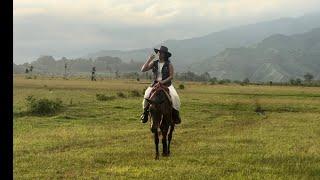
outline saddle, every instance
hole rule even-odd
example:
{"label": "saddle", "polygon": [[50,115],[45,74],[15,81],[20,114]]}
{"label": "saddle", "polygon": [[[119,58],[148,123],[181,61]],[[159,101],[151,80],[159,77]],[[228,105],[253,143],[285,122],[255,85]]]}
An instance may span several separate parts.
{"label": "saddle", "polygon": [[148,99],[151,99],[157,92],[162,90],[166,95],[170,103],[171,104],[172,104],[172,100],[169,92],[169,88],[166,86],[158,82],[158,83],[155,84],[151,91]]}

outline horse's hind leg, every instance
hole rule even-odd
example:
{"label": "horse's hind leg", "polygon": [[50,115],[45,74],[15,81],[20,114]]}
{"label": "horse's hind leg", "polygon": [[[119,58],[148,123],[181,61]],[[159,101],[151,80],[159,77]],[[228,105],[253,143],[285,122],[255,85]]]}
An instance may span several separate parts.
{"label": "horse's hind leg", "polygon": [[168,155],[170,155],[170,146],[171,142],[174,129],[174,124],[172,124],[169,129],[171,130],[169,130],[168,139]]}

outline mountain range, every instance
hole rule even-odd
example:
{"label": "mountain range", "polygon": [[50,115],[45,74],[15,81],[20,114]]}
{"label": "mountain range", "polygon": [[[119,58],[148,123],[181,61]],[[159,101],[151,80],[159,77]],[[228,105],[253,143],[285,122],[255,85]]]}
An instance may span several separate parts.
{"label": "mountain range", "polygon": [[191,71],[200,73],[207,72],[212,76],[222,79],[242,80],[246,78],[253,81],[260,81],[264,82],[268,81],[285,82],[292,78],[302,78],[307,73],[313,74],[316,78],[320,77],[320,28],[316,28],[309,32],[305,33],[288,36],[280,34],[273,35],[250,47],[228,48],[217,55],[210,57],[199,63],[194,63],[191,67]]}
{"label": "mountain range", "polygon": [[207,58],[215,55],[227,48],[233,48],[252,45],[252,44],[257,43],[266,38],[274,34],[292,35],[293,34],[306,32],[318,27],[320,27],[320,14],[311,14],[305,16],[294,18],[282,18],[274,20],[230,28],[218,32],[214,32],[204,36],[181,40],[168,40],[161,43],[150,48],[140,49],[127,51],[113,50],[105,50],[89,54],[83,57],[86,58],[95,58],[101,56],[109,56],[118,57],[127,62],[132,59],[136,61],[145,61],[152,52],[153,54],[153,48],[159,48],[161,44],[167,46],[173,54],[172,59],[177,71],[186,71],[191,63],[199,62]]}
{"label": "mountain range", "polygon": [[[68,60],[68,64],[72,64],[72,72],[90,72],[91,66],[98,66],[97,71],[104,71],[109,68],[107,64],[111,61],[118,61],[117,65],[110,68],[126,72],[139,71],[141,65],[148,57],[153,52],[153,48],[158,48],[162,45],[167,46],[172,54],[171,61],[174,65],[176,72],[193,71],[199,73],[208,72],[212,77],[233,79],[234,80],[242,80],[247,77],[252,81],[286,81],[291,78],[301,78],[305,73],[309,72],[314,74],[316,78],[320,79],[319,69],[320,57],[319,40],[320,14],[313,14],[294,18],[284,18],[231,28],[199,37],[181,40],[168,40],[149,48],[126,51],[118,50],[105,50],[92,53],[76,59]],[[56,61],[50,56],[42,56],[35,61],[29,64],[19,65],[14,65],[14,72],[20,72],[28,66],[34,65],[39,72],[60,73],[64,71],[63,67],[66,59]]]}

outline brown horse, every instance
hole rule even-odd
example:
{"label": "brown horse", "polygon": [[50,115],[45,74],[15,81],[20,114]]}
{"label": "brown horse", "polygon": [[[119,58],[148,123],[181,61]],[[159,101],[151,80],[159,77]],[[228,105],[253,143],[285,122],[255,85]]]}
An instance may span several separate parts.
{"label": "brown horse", "polygon": [[172,137],[173,132],[175,125],[172,119],[172,105],[171,98],[169,94],[169,90],[166,86],[159,83],[157,83],[153,88],[148,99],[146,99],[150,105],[149,107],[149,111],[151,116],[151,131],[154,135],[155,149],[156,150],[155,159],[159,159],[159,150],[158,146],[159,142],[159,135],[158,128],[160,128],[162,136],[163,151],[162,155],[165,156],[169,156],[170,154],[170,145]]}

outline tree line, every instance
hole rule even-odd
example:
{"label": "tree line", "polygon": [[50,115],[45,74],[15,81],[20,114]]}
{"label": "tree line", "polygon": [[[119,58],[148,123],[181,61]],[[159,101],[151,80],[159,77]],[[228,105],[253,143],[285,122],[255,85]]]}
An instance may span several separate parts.
{"label": "tree line", "polygon": [[[275,82],[271,81],[263,82],[251,82],[249,78],[245,78],[241,80],[221,79],[220,79],[216,77],[211,77],[209,73],[207,72],[201,74],[197,74],[193,72],[189,71],[185,72],[176,72],[174,75],[174,79],[177,80],[182,81],[186,81],[203,82],[211,84],[231,84],[231,83],[235,84],[246,85],[251,84],[260,85],[291,85],[312,86],[320,86],[320,80],[316,80],[314,79],[314,75],[310,73],[306,73],[303,77],[305,77],[303,79],[297,78],[292,78],[287,82]],[[152,80],[153,74],[148,72],[142,73],[135,72],[132,72],[128,73],[122,73],[120,77],[132,79],[137,79],[138,81],[141,79],[147,79]]]}

